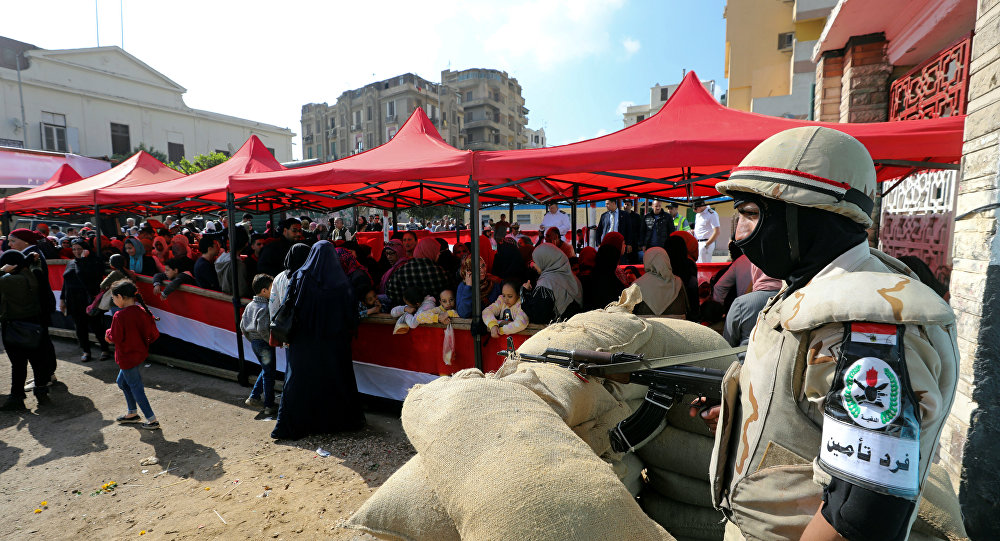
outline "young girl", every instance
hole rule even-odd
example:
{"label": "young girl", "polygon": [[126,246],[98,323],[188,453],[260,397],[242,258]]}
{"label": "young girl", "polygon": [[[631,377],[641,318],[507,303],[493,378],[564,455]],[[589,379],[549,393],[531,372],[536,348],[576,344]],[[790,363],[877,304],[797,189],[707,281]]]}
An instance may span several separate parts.
{"label": "young girl", "polygon": [[391,316],[399,318],[394,329],[394,334],[403,334],[407,333],[409,329],[416,328],[420,323],[417,319],[416,314],[421,311],[433,308],[435,303],[433,296],[428,296],[421,300],[421,290],[416,287],[407,287],[403,292],[404,305],[394,307],[390,312]]}
{"label": "young girl", "polygon": [[496,338],[502,335],[514,334],[525,329],[529,320],[527,315],[522,309],[518,289],[518,285],[513,282],[505,282],[502,287],[502,291],[499,298],[482,312],[484,322],[490,330],[491,336]]}
{"label": "young girl", "polygon": [[154,317],[144,303],[135,284],[126,279],[113,283],[110,291],[114,304],[122,309],[114,314],[111,327],[106,333],[106,340],[115,345],[115,361],[121,367],[116,382],[124,393],[128,409],[127,413],[115,419],[121,423],[140,423],[141,419],[137,412],[137,404],[147,420],[140,426],[145,429],[154,430],[161,428],[145,395],[139,367],[147,358],[150,344],[159,337]]}
{"label": "young girl", "polygon": [[454,291],[447,289],[440,292],[440,305],[435,306],[433,302],[433,297],[428,296],[422,305],[416,315],[417,321],[422,324],[433,323],[439,323],[443,325],[447,325],[451,323],[450,319],[453,317],[459,317],[455,308],[456,307]]}

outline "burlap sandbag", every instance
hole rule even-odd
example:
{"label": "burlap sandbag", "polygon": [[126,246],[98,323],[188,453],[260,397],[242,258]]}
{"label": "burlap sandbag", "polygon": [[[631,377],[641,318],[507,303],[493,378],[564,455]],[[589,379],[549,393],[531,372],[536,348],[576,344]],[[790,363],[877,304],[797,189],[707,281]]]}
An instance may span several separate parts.
{"label": "burlap sandbag", "polygon": [[709,465],[711,457],[714,439],[683,431],[675,427],[668,426],[651,441],[636,452],[647,466],[652,466],[697,478],[703,478],[708,482]]}
{"label": "burlap sandbag", "polygon": [[461,541],[455,525],[434,493],[419,454],[412,458],[391,476],[345,523],[345,527],[360,530],[380,538],[395,541]]}
{"label": "burlap sandbag", "polygon": [[712,508],[710,486],[707,475],[703,478],[697,478],[652,466],[647,466],[647,476],[649,480],[649,487],[660,494],[680,502],[705,508]]}
{"label": "burlap sandbag", "polygon": [[720,541],[724,536],[724,517],[721,512],[708,508],[686,504],[661,495],[655,491],[646,489],[642,494],[640,499],[643,510],[666,529],[679,539],[691,540]]}
{"label": "burlap sandbag", "polygon": [[621,465],[614,467],[616,473],[633,497],[638,496],[641,491],[644,487],[644,483],[642,475],[643,470],[646,469],[640,458],[633,453],[626,453],[619,463]]}
{"label": "burlap sandbag", "polygon": [[940,464],[931,464],[925,481],[918,513],[918,518],[913,527],[914,534],[921,533],[932,539],[946,539],[950,541],[960,541],[969,539],[964,526],[959,500],[952,487],[950,478],[946,470]]}
{"label": "burlap sandbag", "polygon": [[411,390],[402,408],[403,427],[424,462],[432,487],[465,540],[492,539],[618,539],[625,531],[632,540],[652,540],[673,539],[658,525],[645,515],[607,463],[601,460],[542,399],[522,385],[495,378],[439,379]]}

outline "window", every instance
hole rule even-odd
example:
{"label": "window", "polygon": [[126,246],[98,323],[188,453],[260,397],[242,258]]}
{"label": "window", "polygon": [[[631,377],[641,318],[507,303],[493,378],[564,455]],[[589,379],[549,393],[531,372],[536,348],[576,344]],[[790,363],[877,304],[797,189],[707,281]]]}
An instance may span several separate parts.
{"label": "window", "polygon": [[666,101],[669,97],[669,88],[667,87],[661,87],[660,90],[660,101]]}
{"label": "window", "polygon": [[373,110],[371,106],[367,106],[367,120],[372,122],[373,118]]}
{"label": "window", "polygon": [[321,120],[316,120],[315,123],[315,133],[318,135],[322,134],[322,125]]}
{"label": "window", "polygon": [[531,222],[531,214],[516,214],[516,223],[523,225],[529,225]]}
{"label": "window", "polygon": [[472,100],[473,98],[473,93],[470,91],[469,91],[465,93],[465,101],[467,102]]}
{"label": "window", "polygon": [[303,124],[304,130],[304,136],[308,136],[312,135],[312,125],[307,122]]}
{"label": "window", "polygon": [[44,150],[48,150],[62,152],[68,152],[65,115],[47,112],[42,111],[41,135]]}
{"label": "window", "polygon": [[179,143],[172,143],[168,142],[168,161],[175,163],[179,163],[184,157],[184,145]]}
{"label": "window", "polygon": [[124,155],[130,154],[131,150],[129,131],[129,125],[111,123],[110,126],[111,132],[112,152],[113,154]]}
{"label": "window", "polygon": [[373,139],[373,133],[368,133],[367,136],[367,148],[374,148]]}
{"label": "window", "polygon": [[313,159],[313,148],[312,146],[308,146],[307,149],[307,159]]}
{"label": "window", "polygon": [[395,117],[395,101],[388,101],[386,104],[386,113],[387,117],[391,118]]}
{"label": "window", "polygon": [[636,120],[636,122],[640,122],[644,120],[646,116],[642,115],[637,115]]}
{"label": "window", "polygon": [[336,117],[332,115],[329,119],[329,128],[331,129],[335,129],[336,127]]}
{"label": "window", "polygon": [[794,43],[795,37],[795,32],[787,32],[783,33],[778,33],[778,45],[777,47],[779,51],[787,51],[792,49]]}
{"label": "window", "polygon": [[330,142],[330,153],[331,159],[336,160],[337,158],[336,147],[336,143],[337,142],[334,141]]}
{"label": "window", "polygon": [[274,156],[275,150],[274,148],[270,147],[266,147],[269,152],[272,156]]}
{"label": "window", "polygon": [[354,127],[351,129],[359,129],[361,122],[361,114],[362,114],[360,110],[356,110],[355,112],[354,110]]}
{"label": "window", "polygon": [[213,151],[216,153],[219,153],[225,155],[226,157],[230,157],[231,155],[230,151],[217,149]]}

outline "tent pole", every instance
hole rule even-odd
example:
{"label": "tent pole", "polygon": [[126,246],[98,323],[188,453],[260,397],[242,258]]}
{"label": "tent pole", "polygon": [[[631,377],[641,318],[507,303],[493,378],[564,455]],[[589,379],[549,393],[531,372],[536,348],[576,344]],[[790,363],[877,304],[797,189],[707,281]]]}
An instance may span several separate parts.
{"label": "tent pole", "polygon": [[585,246],[590,246],[590,217],[591,209],[597,204],[591,203],[587,205],[585,221],[586,230],[583,241]]}
{"label": "tent pole", "polygon": [[245,387],[249,384],[244,357],[243,337],[240,326],[241,317],[240,286],[238,279],[237,265],[239,254],[234,252],[236,240],[235,227],[235,201],[232,193],[227,191],[227,211],[229,227],[229,245],[231,262],[230,267],[230,278],[232,286],[232,300],[234,312],[234,318],[236,333],[238,359],[238,374],[237,379],[239,384]]}
{"label": "tent pole", "polygon": [[392,229],[393,237],[397,233],[398,213],[398,199],[395,197],[393,197],[392,223]]}
{"label": "tent pole", "polygon": [[579,187],[574,185],[573,192],[573,199],[571,205],[571,227],[572,231],[571,238],[572,246],[575,253],[577,249],[577,207],[577,201],[579,194]]}
{"label": "tent pole", "polygon": [[[472,238],[471,246],[472,291],[476,292],[480,291],[480,282],[479,263],[481,256],[478,234],[480,229],[479,222],[479,182],[470,176],[470,212],[471,224],[470,231]],[[482,304],[479,294],[473,294],[473,309],[471,330],[474,340],[474,351],[475,367],[483,371],[482,344],[482,337],[479,332],[482,325]]]}
{"label": "tent pole", "polygon": [[[513,201],[511,201],[508,206],[509,215],[508,216],[508,223],[512,225],[515,221],[514,214],[514,205]],[[508,227],[508,233],[509,231],[509,225]],[[501,240],[503,239],[498,239]]]}
{"label": "tent pole", "polygon": [[5,235],[9,235],[11,231],[11,225],[12,215],[9,211],[3,213],[2,221],[3,221],[2,225],[3,229],[2,230]]}
{"label": "tent pole", "polygon": [[357,205],[355,205],[352,210],[353,220],[353,226],[355,230],[355,234],[356,234],[361,231],[358,231],[358,222],[359,210]]}
{"label": "tent pole", "polygon": [[268,214],[272,232],[275,230],[274,213],[274,205],[273,203],[269,203],[269,214]]}
{"label": "tent pole", "polygon": [[95,204],[94,207],[94,216],[95,234],[96,232],[95,241],[95,248],[97,253],[98,261],[102,261],[101,231],[100,222],[100,216],[99,205]]}

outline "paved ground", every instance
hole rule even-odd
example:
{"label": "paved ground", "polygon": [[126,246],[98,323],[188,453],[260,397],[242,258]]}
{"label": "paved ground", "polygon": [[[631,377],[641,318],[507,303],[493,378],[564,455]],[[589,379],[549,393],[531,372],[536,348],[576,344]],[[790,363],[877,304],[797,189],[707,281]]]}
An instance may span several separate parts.
{"label": "paved ground", "polygon": [[[374,539],[339,526],[385,479],[414,454],[400,427],[397,409],[383,405],[368,415],[369,428],[354,434],[308,438],[297,442],[274,442],[268,437],[274,423],[242,405],[248,391],[236,383],[155,364],[142,369],[149,400],[163,427],[162,431],[147,431],[113,422],[125,409],[124,397],[114,382],[118,370],[113,361],[79,364],[79,350],[71,341],[56,339],[56,351],[60,359],[50,405],[38,407],[29,393],[27,414],[0,413],[0,538],[62,539],[79,537],[165,539]],[[4,354],[0,360],[0,388],[6,391],[10,381],[10,366]],[[95,494],[105,483],[116,482],[117,487],[106,493]],[[318,446],[333,453],[327,459],[316,455]],[[147,457],[156,457],[158,465],[139,465]]]}

